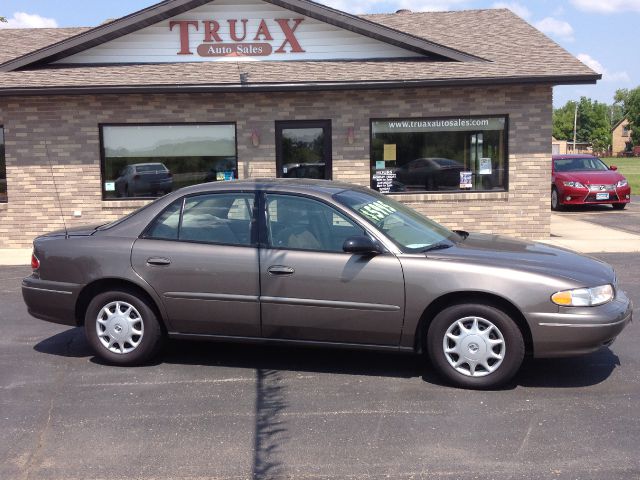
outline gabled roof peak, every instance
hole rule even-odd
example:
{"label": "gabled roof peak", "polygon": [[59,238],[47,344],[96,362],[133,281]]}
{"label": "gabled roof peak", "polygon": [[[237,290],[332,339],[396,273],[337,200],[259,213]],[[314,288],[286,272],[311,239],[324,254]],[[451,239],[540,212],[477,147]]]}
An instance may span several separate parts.
{"label": "gabled roof peak", "polygon": [[[0,64],[0,70],[5,72],[46,65],[60,60],[176,16],[208,3],[216,4],[210,0],[167,0],[108,23],[103,24],[74,36]],[[260,0],[348,31],[386,43],[413,53],[426,55],[432,58],[448,61],[483,61],[479,57],[370,21],[363,17],[356,16],[309,0]]]}

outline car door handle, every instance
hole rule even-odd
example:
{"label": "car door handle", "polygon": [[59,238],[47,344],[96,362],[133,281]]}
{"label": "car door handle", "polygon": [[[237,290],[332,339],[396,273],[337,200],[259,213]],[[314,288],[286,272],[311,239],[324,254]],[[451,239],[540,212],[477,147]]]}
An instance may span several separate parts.
{"label": "car door handle", "polygon": [[275,265],[277,266],[272,266],[268,268],[269,275],[270,274],[276,276],[284,276],[291,275],[295,273],[295,271],[293,268],[285,266]]}
{"label": "car door handle", "polygon": [[155,266],[167,266],[171,264],[171,263],[170,259],[159,257],[152,257],[147,259],[147,264]]}

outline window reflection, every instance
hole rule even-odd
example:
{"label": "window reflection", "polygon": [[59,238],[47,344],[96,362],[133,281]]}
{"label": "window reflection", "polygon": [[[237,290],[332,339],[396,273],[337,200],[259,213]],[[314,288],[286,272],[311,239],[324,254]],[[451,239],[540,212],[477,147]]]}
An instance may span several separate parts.
{"label": "window reflection", "polygon": [[126,198],[154,198],[183,187],[205,182],[231,180],[237,178],[236,136],[234,124],[207,125],[203,125],[113,126],[102,126],[103,150],[103,195],[105,199]]}
{"label": "window reflection", "polygon": [[506,117],[431,119],[408,119],[372,121],[372,155],[371,160],[372,188],[384,193],[423,191],[438,192],[507,190]]}

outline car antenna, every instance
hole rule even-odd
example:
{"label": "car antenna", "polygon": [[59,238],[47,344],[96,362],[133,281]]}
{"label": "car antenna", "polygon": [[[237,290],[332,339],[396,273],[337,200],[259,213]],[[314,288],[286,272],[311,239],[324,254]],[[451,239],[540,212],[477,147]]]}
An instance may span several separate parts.
{"label": "car antenna", "polygon": [[53,167],[49,153],[48,143],[46,139],[44,141],[45,146],[45,150],[46,156],[51,173],[59,208],[61,217],[63,223],[65,234],[65,238],[69,238],[68,231],[64,215],[60,197],[54,173]]}

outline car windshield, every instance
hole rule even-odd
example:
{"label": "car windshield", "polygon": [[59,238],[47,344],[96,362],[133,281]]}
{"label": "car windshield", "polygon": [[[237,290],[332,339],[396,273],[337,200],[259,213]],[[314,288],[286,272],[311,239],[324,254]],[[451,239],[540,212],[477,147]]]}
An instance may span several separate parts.
{"label": "car windshield", "polygon": [[402,204],[375,192],[368,192],[357,190],[347,190],[334,195],[334,199],[360,216],[373,225],[398,245],[403,251],[411,253],[425,252],[431,250],[448,248],[461,239],[458,234],[427,218]]}
{"label": "car windshield", "polygon": [[554,167],[555,171],[560,172],[585,171],[606,171],[610,169],[598,158],[592,157],[585,157],[581,158],[572,158],[554,159]]}

